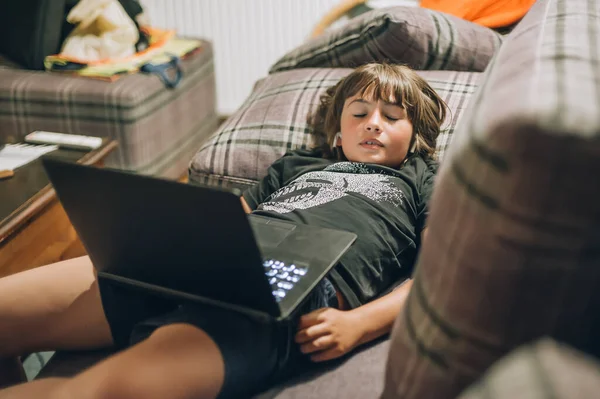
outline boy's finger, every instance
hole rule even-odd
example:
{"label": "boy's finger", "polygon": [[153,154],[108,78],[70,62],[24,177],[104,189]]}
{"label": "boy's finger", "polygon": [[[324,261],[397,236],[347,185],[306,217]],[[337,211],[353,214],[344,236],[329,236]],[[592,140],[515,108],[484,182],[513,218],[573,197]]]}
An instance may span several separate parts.
{"label": "boy's finger", "polygon": [[319,314],[323,312],[325,308],[321,309],[318,309],[310,313],[304,315],[300,317],[298,328],[298,330],[304,329],[321,322],[318,319]]}
{"label": "boy's finger", "polygon": [[333,336],[327,335],[302,345],[300,347],[301,352],[305,354],[309,354],[315,352],[326,351],[334,345]]}
{"label": "boy's finger", "polygon": [[314,354],[310,357],[311,361],[316,362],[321,362],[331,360],[339,357],[343,355],[344,353],[340,351],[337,347],[333,346],[335,347],[325,350],[318,352]]}
{"label": "boy's finger", "polygon": [[295,338],[295,342],[299,344],[303,344],[304,343],[315,339],[319,337],[329,333],[329,332],[326,326],[322,324],[316,324],[305,329],[301,330],[296,334]]}

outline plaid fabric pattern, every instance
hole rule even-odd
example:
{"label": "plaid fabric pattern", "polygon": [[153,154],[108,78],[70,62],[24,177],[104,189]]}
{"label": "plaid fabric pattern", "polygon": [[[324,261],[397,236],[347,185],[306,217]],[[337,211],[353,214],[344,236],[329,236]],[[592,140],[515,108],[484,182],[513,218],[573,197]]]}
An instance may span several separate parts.
{"label": "plaid fabric pattern", "polygon": [[600,365],[598,361],[568,347],[561,345],[550,339],[545,339],[521,348],[506,357],[493,366],[483,379],[459,397],[462,399],[521,399],[542,398],[565,399],[585,399],[597,397],[600,392]]}
{"label": "plaid fabric pattern", "polygon": [[446,103],[450,111],[442,127],[442,130],[437,139],[436,146],[436,155],[439,161],[443,160],[448,146],[449,146],[458,123],[463,115],[466,109],[472,95],[476,90],[479,82],[482,77],[482,73],[472,72],[438,71],[419,71],[418,73],[427,80],[427,81]]}
{"label": "plaid fabric pattern", "polygon": [[490,66],[459,128],[439,173],[431,204],[428,233],[416,269],[413,289],[394,327],[383,398],[454,398],[500,357],[520,345],[546,335],[593,354],[600,354],[600,198],[600,189],[595,172],[600,170],[600,10],[600,2],[584,0],[539,0],[507,39]]}
{"label": "plaid fabric pattern", "polygon": [[213,186],[225,188],[235,188],[241,190],[242,192],[256,184],[256,180],[247,179],[228,176],[209,174],[194,172],[190,169],[188,182],[191,184],[197,184]]}
{"label": "plaid fabric pattern", "polygon": [[108,166],[126,169],[142,173],[178,177],[184,173],[193,154],[217,127],[217,117],[215,109],[215,82],[212,47],[209,42],[203,42],[201,51],[181,62],[185,78],[176,89],[167,89],[158,77],[144,74],[132,74],[111,83],[85,78],[66,76],[56,73],[25,71],[5,64],[0,70],[0,135],[10,142],[18,141],[33,130],[44,130],[115,138],[119,143],[119,147],[106,161]]}
{"label": "plaid fabric pattern", "polygon": [[[311,131],[307,123],[307,116],[315,111],[319,103],[319,97],[329,87],[351,72],[351,69],[303,69],[278,73],[269,76],[257,84],[253,92],[239,110],[227,120],[204,146],[198,152],[190,164],[190,182],[220,184],[227,186],[240,184],[240,178],[246,183],[257,180],[266,174],[267,168],[287,151],[302,148],[309,148],[312,144]],[[420,74],[425,78],[447,103],[451,111],[437,143],[438,156],[442,158],[456,124],[467,104],[470,95],[475,91],[481,73],[439,71],[421,71]]]}
{"label": "plaid fabric pattern", "polygon": [[392,7],[370,11],[349,21],[346,25],[311,40],[287,54],[272,66],[270,73],[297,68],[316,67],[348,67],[353,68],[369,62],[384,61],[407,64],[415,69],[430,70],[483,71],[493,55],[502,43],[502,35],[490,29],[450,15],[419,7]]}

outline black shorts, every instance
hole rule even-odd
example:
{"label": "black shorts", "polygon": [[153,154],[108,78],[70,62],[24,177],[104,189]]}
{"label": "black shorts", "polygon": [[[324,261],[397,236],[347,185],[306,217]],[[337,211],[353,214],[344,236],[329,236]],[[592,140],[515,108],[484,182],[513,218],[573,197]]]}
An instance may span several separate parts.
{"label": "black shorts", "polygon": [[308,357],[302,354],[294,340],[299,316],[323,307],[338,307],[335,287],[325,278],[313,291],[295,318],[284,322],[252,317],[241,313],[199,304],[181,304],[174,300],[155,295],[129,287],[117,285],[106,280],[99,279],[100,291],[105,314],[110,326],[115,345],[119,348],[125,348],[146,339],[159,327],[177,323],[187,323],[200,328],[212,338],[221,351],[225,366],[225,380],[218,398],[229,398],[246,397],[262,390],[279,380],[284,379],[310,364]]}

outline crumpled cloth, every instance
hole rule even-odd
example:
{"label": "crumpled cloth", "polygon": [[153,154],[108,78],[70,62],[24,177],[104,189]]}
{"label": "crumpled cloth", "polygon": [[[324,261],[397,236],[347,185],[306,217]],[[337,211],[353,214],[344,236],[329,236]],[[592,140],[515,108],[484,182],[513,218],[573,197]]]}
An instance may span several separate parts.
{"label": "crumpled cloth", "polygon": [[60,55],[80,60],[84,62],[124,58],[132,55],[136,52],[135,45],[139,39],[139,33],[135,24],[117,0],[80,0],[78,4],[71,10],[67,17],[67,21],[77,26],[65,40]]}

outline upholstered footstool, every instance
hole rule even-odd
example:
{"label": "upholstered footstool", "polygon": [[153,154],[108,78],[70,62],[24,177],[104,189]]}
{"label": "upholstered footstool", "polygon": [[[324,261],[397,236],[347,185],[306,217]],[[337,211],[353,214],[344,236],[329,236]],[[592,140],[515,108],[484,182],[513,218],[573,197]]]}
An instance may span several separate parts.
{"label": "upholstered footstool", "polygon": [[200,146],[217,128],[218,122],[215,107],[215,80],[212,44],[203,40],[200,49],[182,59],[183,79],[175,89],[167,88],[157,76],[140,73],[122,77],[114,82],[110,82],[46,72],[24,70],[4,61],[0,62],[0,138],[9,142],[21,141],[25,135],[35,130],[42,130],[114,138],[120,145],[106,161],[106,165],[139,173],[178,178],[185,174],[189,161]]}

